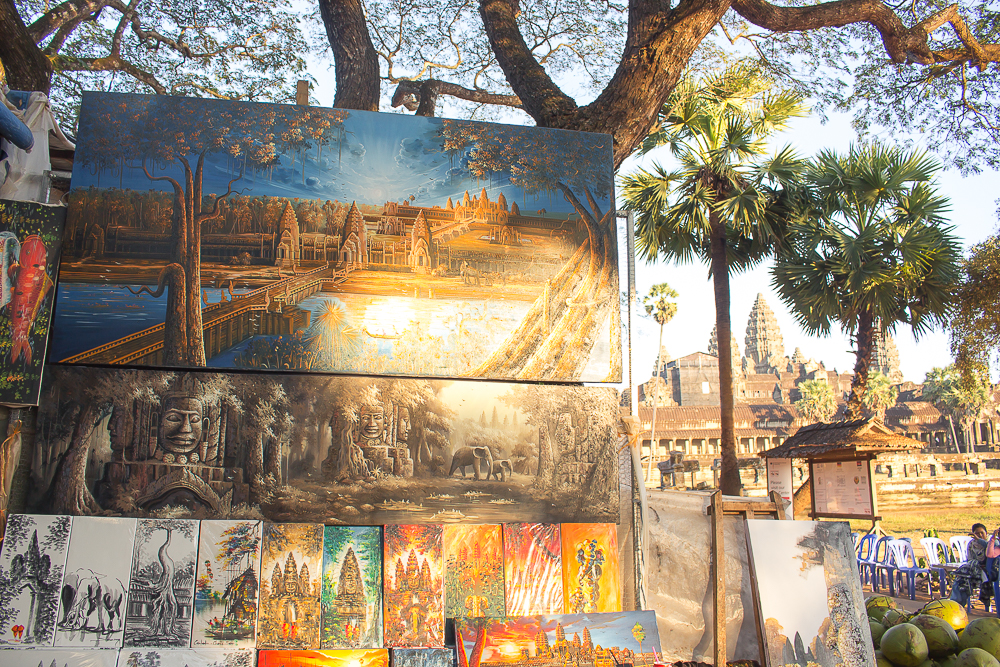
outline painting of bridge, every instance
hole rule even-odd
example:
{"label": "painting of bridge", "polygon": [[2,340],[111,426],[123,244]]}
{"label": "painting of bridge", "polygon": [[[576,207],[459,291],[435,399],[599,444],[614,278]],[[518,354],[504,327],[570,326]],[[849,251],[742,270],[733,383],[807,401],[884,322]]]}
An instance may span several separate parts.
{"label": "painting of bridge", "polygon": [[65,363],[315,371],[557,381],[618,381],[621,375],[616,233],[613,213],[611,137],[586,133],[366,112],[171,97],[88,93],[82,105],[77,158],[82,167],[71,192],[50,359]]}

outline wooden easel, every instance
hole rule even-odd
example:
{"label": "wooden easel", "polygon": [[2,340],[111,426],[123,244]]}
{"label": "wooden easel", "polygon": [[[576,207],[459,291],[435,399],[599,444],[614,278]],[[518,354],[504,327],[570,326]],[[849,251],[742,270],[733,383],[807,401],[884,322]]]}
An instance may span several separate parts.
{"label": "wooden easel", "polygon": [[[769,502],[753,501],[722,501],[722,493],[717,491],[711,497],[708,511],[712,521],[712,555],[715,647],[714,658],[716,667],[724,667],[727,663],[725,587],[725,574],[722,566],[724,550],[723,516],[743,516],[744,523],[758,515],[772,516],[779,520],[784,520],[784,507],[782,499],[776,491],[769,493]],[[766,665],[766,647],[764,641],[763,628],[758,614],[756,629],[759,647],[761,667]],[[756,608],[759,597],[756,580],[751,576],[751,590]],[[752,574],[753,570],[752,553],[748,535],[746,540],[748,562]]]}

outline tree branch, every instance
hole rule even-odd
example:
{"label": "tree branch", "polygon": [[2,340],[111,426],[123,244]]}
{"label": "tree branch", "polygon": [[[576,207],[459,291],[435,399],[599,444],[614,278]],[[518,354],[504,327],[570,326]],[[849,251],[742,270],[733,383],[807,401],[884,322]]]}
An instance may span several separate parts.
{"label": "tree branch", "polygon": [[[121,40],[126,27],[135,15],[135,9],[141,0],[131,0],[122,15],[112,39],[111,52],[111,56],[120,56],[121,44]],[[134,21],[138,25],[138,18]]]}
{"label": "tree branch", "polygon": [[361,0],[319,0],[320,11],[332,49],[335,61],[336,92],[333,106],[339,108],[378,111],[380,87],[378,57],[371,40]]}
{"label": "tree branch", "polygon": [[68,0],[56,6],[32,23],[28,29],[33,41],[37,44],[65,25],[77,19],[91,15],[111,4],[111,0]]}
{"label": "tree branch", "polygon": [[482,104],[499,105],[517,108],[523,108],[517,95],[493,93],[479,89],[468,88],[449,82],[433,79],[421,81],[414,81],[404,80],[399,82],[392,98],[392,106],[396,108],[403,106],[411,111],[416,111],[423,99],[422,93],[427,87],[434,96],[445,95]]}
{"label": "tree branch", "polygon": [[6,77],[6,82],[11,88],[20,90],[48,92],[51,84],[52,65],[37,47],[21,18],[13,0],[0,0],[0,61]]}
{"label": "tree branch", "polygon": [[118,56],[111,55],[106,57],[83,59],[60,56],[51,59],[54,69],[58,71],[87,71],[91,72],[112,71],[123,71],[153,89],[158,94],[167,94],[167,88],[158,81],[154,75],[140,68],[134,64]]}

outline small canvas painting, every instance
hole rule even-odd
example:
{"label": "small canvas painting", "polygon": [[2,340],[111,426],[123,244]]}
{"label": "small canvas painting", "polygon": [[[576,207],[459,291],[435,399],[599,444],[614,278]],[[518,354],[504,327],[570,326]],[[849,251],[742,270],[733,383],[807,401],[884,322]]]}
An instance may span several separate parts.
{"label": "small canvas painting", "polygon": [[382,642],[382,552],[380,527],[325,526],[324,532],[322,611],[322,647],[333,649],[378,648]]}
{"label": "small canvas painting", "polygon": [[615,665],[630,664],[636,667],[653,665],[661,653],[655,614],[652,610],[632,612],[542,615],[496,619],[461,619],[456,621],[458,664],[464,667],[517,667],[525,665],[536,667],[563,667],[567,665]]}
{"label": "small canvas painting", "polygon": [[200,531],[192,639],[192,647],[223,646],[253,648],[256,643],[257,606],[260,582],[261,548],[263,521],[235,521],[205,520],[200,523]]}
{"label": "small canvas painting", "polygon": [[117,667],[254,667],[256,660],[255,651],[251,649],[172,649],[137,648],[121,650]]}
{"label": "small canvas painting", "polygon": [[390,525],[385,527],[384,548],[384,581],[385,613],[384,646],[389,647],[444,647],[444,607],[442,573],[442,526],[438,524]]}
{"label": "small canvas painting", "polygon": [[506,616],[521,616],[541,614],[556,614],[564,612],[560,525],[547,523],[512,523],[503,525],[504,559],[504,569]]}
{"label": "small canvas painting", "polygon": [[140,519],[137,526],[126,617],[124,645],[128,647],[185,647],[190,645],[193,607],[195,565],[199,526],[197,521],[181,519]]}
{"label": "small canvas painting", "polygon": [[392,661],[393,667],[455,667],[455,650],[450,648],[418,648],[412,649],[394,648],[392,652]]}
{"label": "small canvas painting", "polygon": [[48,334],[56,271],[59,261],[66,211],[63,206],[50,206],[29,202],[0,200],[0,405],[37,405]]}
{"label": "small canvas painting", "polygon": [[323,537],[323,526],[318,524],[265,524],[262,554],[262,572],[265,577],[260,588],[257,648],[281,648],[302,649],[319,648],[321,618],[320,607]]}
{"label": "small canvas painting", "polygon": [[257,667],[388,667],[388,651],[384,649],[344,649],[340,650],[301,650],[297,651],[281,650],[263,650],[259,651]]}
{"label": "small canvas painting", "polygon": [[447,618],[468,617],[500,617],[505,616],[502,530],[500,525],[478,525],[446,524],[444,529],[445,577],[445,614]]}
{"label": "small canvas painting", "polygon": [[0,665],[7,667],[115,667],[118,662],[119,652],[115,649],[83,649],[79,650],[69,649],[36,648],[29,650],[6,648],[0,650]]}
{"label": "small canvas painting", "polygon": [[130,579],[133,548],[137,519],[97,517],[75,517],[72,524],[63,585],[61,590],[55,642],[56,647],[93,648],[116,648],[121,646],[126,612],[126,600]]}
{"label": "small canvas painting", "polygon": [[62,584],[72,518],[65,516],[52,516],[15,514],[9,518],[0,553],[0,645],[27,645],[44,646],[51,645],[54,633],[59,596]]}
{"label": "small canvas painting", "polygon": [[809,663],[821,667],[859,667],[876,664],[849,527],[847,522],[776,521],[754,520],[746,522],[752,555],[753,574],[758,582],[759,600],[758,613],[764,627],[767,667],[782,667]]}
{"label": "small canvas painting", "polygon": [[622,610],[621,587],[617,540],[617,526],[613,524],[565,524],[561,525],[564,599],[564,607],[567,613],[617,612]]}

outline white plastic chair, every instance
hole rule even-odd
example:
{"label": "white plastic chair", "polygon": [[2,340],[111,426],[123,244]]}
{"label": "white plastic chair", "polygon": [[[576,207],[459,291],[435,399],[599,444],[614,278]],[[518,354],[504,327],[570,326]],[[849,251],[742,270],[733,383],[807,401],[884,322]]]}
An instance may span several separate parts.
{"label": "white plastic chair", "polygon": [[927,574],[927,581],[928,597],[932,596],[932,578],[930,569],[918,567],[912,544],[909,540],[901,539],[896,539],[889,542],[888,547],[892,554],[892,559],[895,565],[895,573],[900,585],[898,589],[902,590],[905,577],[907,591],[911,600],[915,600],[916,577],[920,574]]}
{"label": "white plastic chair", "polygon": [[954,536],[950,538],[949,543],[958,564],[967,562],[968,558],[968,549],[973,537],[967,536]]}
{"label": "white plastic chair", "polygon": [[946,590],[946,574],[949,569],[954,569],[954,566],[949,567],[949,564],[941,561],[941,557],[948,552],[948,547],[941,539],[932,537],[925,537],[920,540],[920,544],[926,554],[928,565],[928,569],[938,573],[941,597],[944,598]]}

